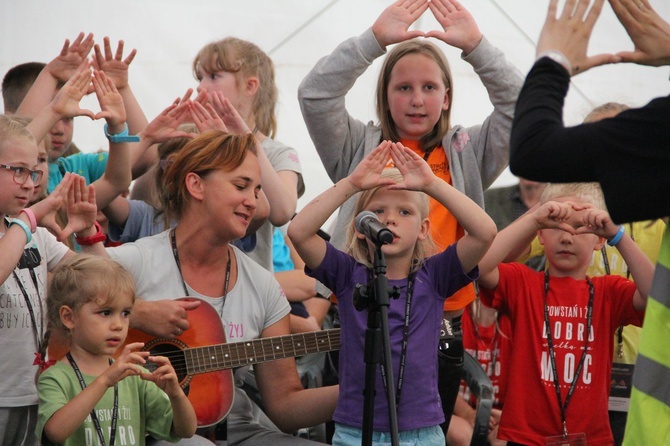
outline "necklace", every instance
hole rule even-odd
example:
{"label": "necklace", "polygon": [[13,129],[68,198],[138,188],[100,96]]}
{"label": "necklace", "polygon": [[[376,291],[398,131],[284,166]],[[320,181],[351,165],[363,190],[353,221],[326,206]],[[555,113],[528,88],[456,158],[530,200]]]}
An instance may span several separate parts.
{"label": "necklace", "polygon": [[[185,296],[189,296],[188,288],[183,277],[176,241],[175,229],[170,230],[170,239],[173,256],[180,274],[180,276]],[[223,318],[223,311],[228,293],[231,269],[231,265],[232,253],[229,245],[228,247],[228,256],[222,301],[220,313],[220,317]]]}

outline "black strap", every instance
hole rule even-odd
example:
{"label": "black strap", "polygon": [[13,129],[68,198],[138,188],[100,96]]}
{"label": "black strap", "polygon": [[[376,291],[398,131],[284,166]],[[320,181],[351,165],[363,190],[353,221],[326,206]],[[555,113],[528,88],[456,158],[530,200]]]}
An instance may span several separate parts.
{"label": "black strap", "polygon": [[568,435],[566,417],[565,415],[572,395],[575,389],[582,370],[587,353],[592,322],[592,316],[594,296],[594,287],[592,282],[587,276],[586,280],[589,285],[589,298],[587,312],[587,323],[584,348],[582,354],[578,367],[566,397],[565,403],[563,404],[558,377],[555,354],[549,317],[548,305],[549,277],[548,271],[545,271],[544,296],[544,315],[548,345],[552,369],[555,388],[563,426],[563,435],[566,439]]}
{"label": "black strap", "polygon": [[[399,368],[398,381],[396,393],[396,406],[399,406],[400,396],[403,385],[408,343],[410,314],[411,304],[413,292],[414,279],[414,275],[413,273],[408,276],[407,295],[405,309],[405,314],[403,330],[403,335]],[[388,385],[386,370],[383,362],[381,365],[381,373],[385,390]]]}
{"label": "black strap", "polygon": [[[117,427],[118,413],[118,383],[114,385],[114,399],[111,426],[110,441],[109,445],[112,446],[114,445]],[[80,371],[72,355],[68,352],[66,356],[71,365],[83,391],[86,387],[86,384]],[[103,433],[94,408],[90,414],[98,435],[101,446],[106,446]],[[110,367],[113,362],[111,358],[109,360]]]}
{"label": "black strap", "polygon": [[[15,269],[12,272],[18,286],[24,297],[24,299],[30,315],[33,333],[36,341],[37,351],[40,355],[42,353],[44,334],[43,323],[39,323],[40,329],[38,333],[37,318],[30,298]],[[43,311],[42,300],[39,291],[37,278],[33,268],[28,268],[33,282],[38,299],[38,303],[40,310],[40,315],[43,316]]]}

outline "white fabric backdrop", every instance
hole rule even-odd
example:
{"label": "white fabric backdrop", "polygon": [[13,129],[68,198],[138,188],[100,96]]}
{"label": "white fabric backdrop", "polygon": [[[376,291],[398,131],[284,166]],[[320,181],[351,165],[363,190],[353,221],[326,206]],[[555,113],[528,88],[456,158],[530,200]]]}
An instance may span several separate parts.
{"label": "white fabric backdrop", "polygon": [[[270,54],[275,63],[280,99],[278,110],[279,131],[277,139],[296,148],[301,156],[307,191],[299,203],[299,208],[330,184],[302,121],[296,97],[297,86],[314,63],[346,38],[363,32],[390,2],[386,0],[188,0],[120,0],[101,2],[78,0],[2,0],[0,7],[0,73],[4,73],[15,64],[31,61],[47,62],[57,54],[66,38],[73,39],[81,31],[92,32],[99,41],[109,35],[114,45],[120,39],[125,40],[127,50],[138,48],[138,54],[131,66],[129,81],[149,120],[188,88],[197,86],[191,72],[192,58],[205,43],[231,35],[252,41]],[[624,65],[597,68],[575,78],[567,101],[565,117],[568,124],[578,123],[592,107],[608,101],[620,101],[634,106],[642,105],[655,96],[668,94],[668,69]],[[534,59],[534,45],[546,15],[548,0],[462,0],[462,4],[472,12],[483,33],[526,74]],[[452,122],[466,125],[479,124],[491,110],[485,91],[469,65],[462,61],[457,50],[445,47],[455,78]],[[606,4],[591,41],[590,54],[632,49],[632,43]],[[379,65],[378,61],[359,81],[346,99],[352,115],[364,120],[374,119],[374,86]],[[101,123],[77,117],[74,140],[85,151],[107,149]],[[670,1],[651,0],[651,4],[664,17],[670,20]],[[428,11],[415,26],[425,30],[436,28],[437,23]],[[507,171],[497,180],[496,185],[512,184],[515,178]],[[95,108],[95,101],[87,98],[83,103],[88,108]]]}

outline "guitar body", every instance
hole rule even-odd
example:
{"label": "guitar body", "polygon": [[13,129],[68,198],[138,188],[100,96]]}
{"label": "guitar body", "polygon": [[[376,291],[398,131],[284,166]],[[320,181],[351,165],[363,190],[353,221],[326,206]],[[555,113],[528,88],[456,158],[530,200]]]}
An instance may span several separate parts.
{"label": "guitar body", "polygon": [[[157,338],[136,329],[130,329],[125,344],[136,342],[145,342],[144,350],[152,351],[152,355],[168,356],[177,373],[179,380],[195,410],[199,428],[216,424],[227,416],[232,406],[234,394],[234,383],[232,369],[226,369],[193,375],[189,375],[185,367],[184,350],[199,347],[226,343],[224,329],[219,315],[209,303],[201,300],[201,305],[195,309],[188,312],[189,329],[175,339]],[[200,300],[193,298],[182,298],[178,300]]]}
{"label": "guitar body", "polygon": [[[206,302],[201,301],[201,305],[195,309],[188,311],[188,320],[191,327],[180,336],[175,339],[157,338],[136,329],[129,329],[128,335],[124,345],[135,342],[141,342],[145,343],[144,351],[152,351],[152,355],[168,357],[176,371],[182,387],[186,393],[196,413],[198,426],[203,427],[216,424],[227,416],[232,406],[234,394],[233,374],[231,369],[223,369],[205,373],[189,374],[186,366],[185,351],[192,348],[226,343],[223,326],[219,315],[213,307]],[[58,359],[62,358],[69,350],[61,339],[51,339],[49,349],[49,358]],[[198,354],[205,354],[201,349],[197,349]],[[182,298],[181,300],[196,300],[193,298]],[[117,353],[123,350],[123,345]]]}

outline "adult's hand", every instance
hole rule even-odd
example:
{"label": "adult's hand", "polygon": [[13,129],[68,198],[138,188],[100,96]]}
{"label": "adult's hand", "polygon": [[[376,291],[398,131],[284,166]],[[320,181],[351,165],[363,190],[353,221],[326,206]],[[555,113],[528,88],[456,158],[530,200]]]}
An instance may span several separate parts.
{"label": "adult's hand", "polygon": [[647,0],[609,0],[612,7],[617,17],[624,27],[635,45],[634,51],[625,51],[617,53],[623,62],[631,62],[644,65],[659,66],[670,64],[670,24],[661,18],[652,8]]}
{"label": "adult's hand", "polygon": [[180,335],[191,326],[188,321],[188,311],[196,309],[202,302],[198,300],[171,300],[149,301],[137,299],[135,303],[131,317],[131,326],[153,336],[173,339]]}
{"label": "adult's hand", "polygon": [[589,10],[590,0],[567,0],[561,13],[557,18],[557,6],[558,0],[550,0],[547,17],[539,38],[536,55],[540,56],[550,51],[557,51],[563,54],[567,60],[566,69],[570,70],[570,75],[578,74],[596,66],[619,62],[621,58],[613,54],[601,54],[593,56],[587,56],[587,47],[593,28],[600,13],[605,0],[596,0]]}

